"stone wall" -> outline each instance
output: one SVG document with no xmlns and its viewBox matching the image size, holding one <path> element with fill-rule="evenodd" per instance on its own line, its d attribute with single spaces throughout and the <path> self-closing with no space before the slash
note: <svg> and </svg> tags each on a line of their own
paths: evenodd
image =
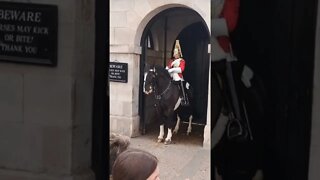
<svg viewBox="0 0 320 180">
<path fill-rule="evenodd" d="M 94 1 L 86 0 L 70 0 L 66 1 L 56 0 L 18 0 L 10 2 L 20 2 L 58 5 L 58 34 L 57 67 L 52 67 L 0 62 L 0 159 L 0 179 L 13 180 L 68 180 L 74 179 L 93 180 L 95 175 L 90 171 L 91 159 L 91 137 L 94 59 Z"/>
</svg>

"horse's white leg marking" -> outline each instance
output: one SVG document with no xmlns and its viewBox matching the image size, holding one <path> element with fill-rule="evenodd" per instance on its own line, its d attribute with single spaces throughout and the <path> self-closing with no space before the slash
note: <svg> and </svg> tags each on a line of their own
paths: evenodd
<svg viewBox="0 0 320 180">
<path fill-rule="evenodd" d="M 181 98 L 179 98 L 175 105 L 174 110 L 176 110 L 179 106 L 181 102 Z"/>
<path fill-rule="evenodd" d="M 188 136 L 191 132 L 192 128 L 191 124 L 192 126 L 192 121 L 193 117 L 192 114 L 189 118 L 189 123 L 187 131 L 187 134 Z"/>
<path fill-rule="evenodd" d="M 158 140 L 163 140 L 164 132 L 164 125 L 160 125 L 160 132 L 158 138 Z"/>
<path fill-rule="evenodd" d="M 169 127 L 168 129 L 168 133 L 167 136 L 165 140 L 166 142 L 170 142 L 171 140 L 172 135 L 172 131 Z"/>
<path fill-rule="evenodd" d="M 180 124 L 180 118 L 181 117 L 177 116 L 177 122 L 175 128 L 173 132 L 174 134 L 178 133 L 179 128 Z"/>
<path fill-rule="evenodd" d="M 225 130 L 228 122 L 229 120 L 228 116 L 226 116 L 221 113 L 220 114 L 220 115 L 214 128 L 211 134 L 211 146 L 213 149 L 218 142 L 219 142 L 222 137 Z"/>
</svg>

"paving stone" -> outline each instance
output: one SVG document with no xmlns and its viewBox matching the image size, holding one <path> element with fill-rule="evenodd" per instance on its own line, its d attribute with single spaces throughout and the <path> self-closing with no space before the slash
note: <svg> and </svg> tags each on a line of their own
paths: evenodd
<svg viewBox="0 0 320 180">
<path fill-rule="evenodd" d="M 173 135 L 172 140 L 173 143 L 169 145 L 165 145 L 162 143 L 157 143 L 157 139 L 158 133 L 157 129 L 155 129 L 145 135 L 133 138 L 131 138 L 131 147 L 143 149 L 155 155 L 159 159 L 160 177 L 161 179 L 170 180 L 210 180 L 210 151 L 202 147 L 203 135 L 203 127 L 193 127 L 193 131 L 190 136 L 186 136 L 186 127 L 188 127 L 184 124 L 181 126 L 177 135 Z"/>
</svg>

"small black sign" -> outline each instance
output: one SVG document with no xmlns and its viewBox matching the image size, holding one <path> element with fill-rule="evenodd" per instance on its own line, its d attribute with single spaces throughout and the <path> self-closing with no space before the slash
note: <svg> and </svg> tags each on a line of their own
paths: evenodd
<svg viewBox="0 0 320 180">
<path fill-rule="evenodd" d="M 111 62 L 109 64 L 109 80 L 111 81 L 118 82 L 127 83 L 128 77 L 128 65 L 127 63 Z"/>
<path fill-rule="evenodd" d="M 32 63 L 53 66 L 57 65 L 57 37 L 58 15 L 58 11 L 57 6 L 51 5 L 45 5 L 25 3 L 0 2 L 0 60 L 15 62 Z"/>
</svg>

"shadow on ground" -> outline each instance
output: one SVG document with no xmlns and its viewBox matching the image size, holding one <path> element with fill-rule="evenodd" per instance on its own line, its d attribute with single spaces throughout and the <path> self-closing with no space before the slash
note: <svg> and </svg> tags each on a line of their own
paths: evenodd
<svg viewBox="0 0 320 180">
<path fill-rule="evenodd" d="M 202 146 L 203 141 L 204 125 L 197 125 L 193 124 L 192 127 L 192 131 L 188 136 L 187 133 L 188 123 L 181 123 L 180 126 L 179 131 L 177 134 L 173 134 L 172 139 L 172 144 L 182 144 L 187 145 Z M 159 134 L 159 127 L 155 124 L 151 124 L 146 127 L 146 134 L 138 137 L 140 138 L 144 138 L 144 139 L 152 141 L 157 142 L 157 138 Z M 167 128 L 165 128 L 165 134 L 164 138 L 166 137 L 167 133 Z"/>
</svg>

